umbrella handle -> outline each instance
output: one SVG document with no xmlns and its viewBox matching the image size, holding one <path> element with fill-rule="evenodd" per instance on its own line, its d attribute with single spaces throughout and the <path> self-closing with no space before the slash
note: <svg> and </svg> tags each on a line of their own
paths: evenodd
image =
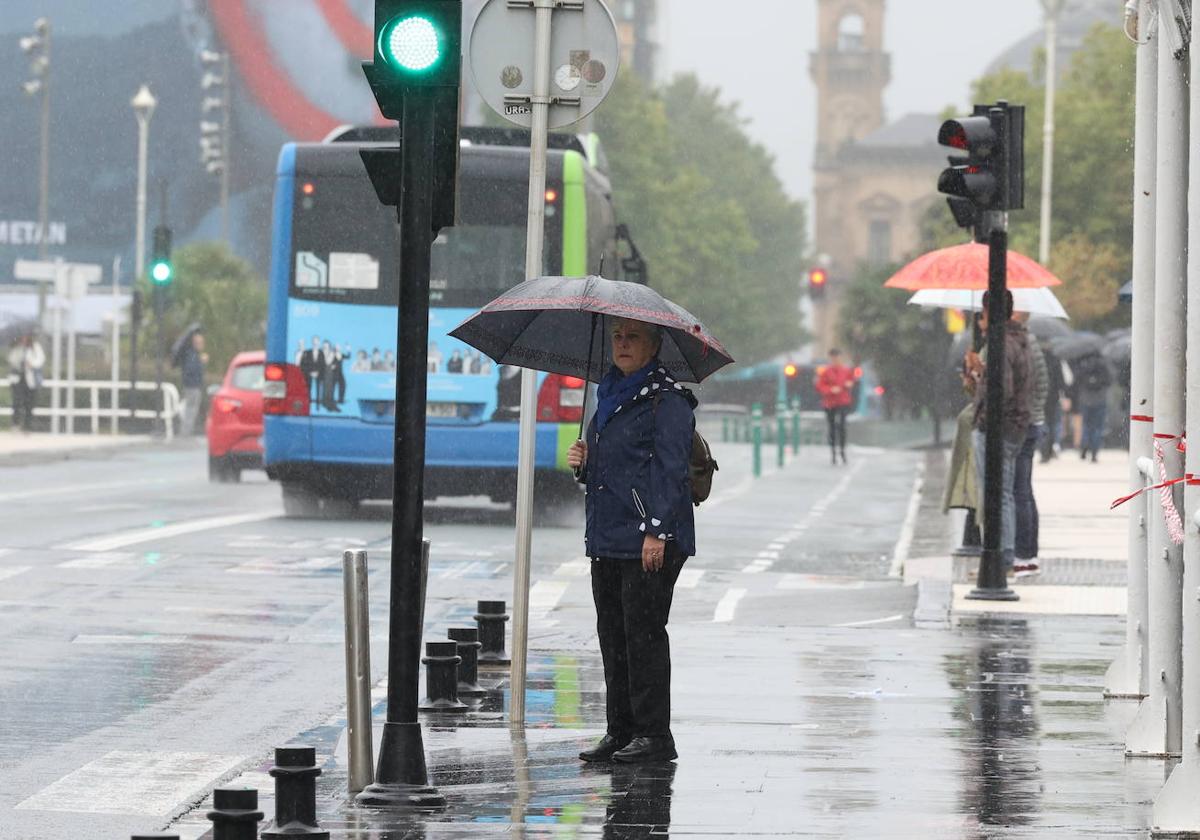
<svg viewBox="0 0 1200 840">
<path fill-rule="evenodd" d="M 585 375 L 583 401 L 581 409 L 581 413 L 579 433 L 577 438 L 580 442 L 584 440 L 584 425 L 586 417 L 586 407 L 587 397 L 590 386 L 590 377 L 596 333 L 598 314 L 593 312 L 589 346 L 587 367 L 585 371 Z"/>
</svg>

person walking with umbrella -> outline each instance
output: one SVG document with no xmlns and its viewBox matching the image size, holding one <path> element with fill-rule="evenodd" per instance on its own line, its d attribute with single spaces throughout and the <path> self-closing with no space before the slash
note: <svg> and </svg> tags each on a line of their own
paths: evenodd
<svg viewBox="0 0 1200 840">
<path fill-rule="evenodd" d="M 689 472 L 697 399 L 670 376 L 658 357 L 663 338 L 658 326 L 620 317 L 611 323 L 611 349 L 614 366 L 599 384 L 597 409 L 583 441 L 577 441 L 568 451 L 568 462 L 587 486 L 585 544 L 591 563 L 592 584 L 607 693 L 607 733 L 594 748 L 579 753 L 582 760 L 632 763 L 675 760 L 677 754 L 670 728 L 670 654 L 667 624 L 675 583 L 686 559 L 696 552 Z"/>
</svg>

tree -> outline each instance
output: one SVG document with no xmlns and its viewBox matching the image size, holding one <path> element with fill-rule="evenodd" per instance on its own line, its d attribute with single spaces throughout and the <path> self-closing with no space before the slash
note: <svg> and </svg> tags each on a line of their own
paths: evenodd
<svg viewBox="0 0 1200 840">
<path fill-rule="evenodd" d="M 224 243 L 201 242 L 183 246 L 174 252 L 175 280 L 166 290 L 167 302 L 163 315 L 163 337 L 168 352 L 172 342 L 192 323 L 199 323 L 204 331 L 209 358 L 208 371 L 211 379 L 223 374 L 229 362 L 237 352 L 262 348 L 264 343 L 267 291 L 265 280 L 256 275 L 248 263 L 232 254 Z M 143 359 L 152 366 L 156 353 L 157 324 L 150 303 L 155 292 L 144 278 L 140 282 L 148 316 L 140 346 Z"/>
<path fill-rule="evenodd" d="M 719 91 L 703 87 L 694 76 L 682 76 L 661 89 L 649 90 L 632 74 L 622 74 L 604 107 L 597 112 L 597 128 L 609 158 L 618 214 L 630 227 L 647 260 L 653 285 L 702 319 L 740 361 L 752 362 L 797 347 L 802 339 L 798 308 L 803 255 L 806 249 L 803 206 L 787 197 L 775 172 L 771 155 L 747 136 L 736 105 L 722 102 Z"/>
<path fill-rule="evenodd" d="M 907 305 L 908 293 L 882 286 L 898 267 L 894 265 L 860 271 L 844 292 L 840 330 L 842 340 L 856 359 L 872 362 L 880 382 L 887 390 L 890 406 L 898 403 L 925 410 L 933 421 L 935 442 L 940 441 L 940 419 L 953 409 L 953 399 L 958 392 L 950 364 L 952 338 L 945 329 L 944 312 Z"/>
</svg>

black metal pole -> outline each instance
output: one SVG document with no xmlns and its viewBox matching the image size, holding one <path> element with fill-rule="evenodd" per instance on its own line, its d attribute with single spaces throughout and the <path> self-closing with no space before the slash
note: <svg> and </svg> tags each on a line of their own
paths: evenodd
<svg viewBox="0 0 1200 840">
<path fill-rule="evenodd" d="M 423 483 L 425 452 L 430 265 L 433 228 L 434 93 L 410 90 L 404 99 L 401 129 L 401 179 L 398 208 L 400 242 L 397 359 L 390 598 L 387 715 L 380 750 L 375 783 L 356 797 L 360 804 L 379 807 L 434 808 L 445 806 L 445 798 L 429 785 L 418 709 L 424 587 L 422 568 L 423 542 Z"/>
<path fill-rule="evenodd" d="M 1003 478 L 1003 428 L 1004 410 L 1005 340 L 1007 321 L 1006 303 L 1007 233 L 1003 214 L 990 213 L 986 215 L 994 220 L 988 237 L 989 255 L 987 330 L 985 458 L 983 504 L 983 543 L 976 588 L 966 597 L 981 600 L 1017 600 L 1018 596 L 1008 586 L 1001 539 Z"/>
<path fill-rule="evenodd" d="M 129 415 L 131 420 L 136 419 L 137 397 L 138 339 L 142 318 L 142 299 L 141 292 L 136 287 L 139 278 L 135 278 L 131 299 L 130 361 L 130 377 L 131 385 L 129 399 Z"/>
<path fill-rule="evenodd" d="M 162 388 L 164 376 L 164 357 L 165 353 L 164 336 L 165 292 L 163 287 L 155 285 L 153 289 L 153 303 L 155 315 L 156 333 L 155 365 L 156 385 L 155 403 L 157 420 L 162 423 L 162 432 L 165 436 L 166 430 L 165 423 L 169 423 L 171 419 L 163 417 L 163 411 Z"/>
</svg>

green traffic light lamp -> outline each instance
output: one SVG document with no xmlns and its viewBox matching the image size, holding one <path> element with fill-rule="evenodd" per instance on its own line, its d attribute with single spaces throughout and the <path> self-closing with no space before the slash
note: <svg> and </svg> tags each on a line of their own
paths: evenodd
<svg viewBox="0 0 1200 840">
<path fill-rule="evenodd" d="M 163 260 L 153 262 L 151 267 L 150 274 L 153 283 L 158 286 L 165 286 L 170 284 L 173 278 L 173 268 L 170 262 Z"/>
<path fill-rule="evenodd" d="M 445 34 L 427 15 L 399 15 L 391 20 L 380 30 L 378 52 L 391 67 L 406 73 L 422 73 L 431 71 L 443 57 L 445 45 Z"/>
</svg>

